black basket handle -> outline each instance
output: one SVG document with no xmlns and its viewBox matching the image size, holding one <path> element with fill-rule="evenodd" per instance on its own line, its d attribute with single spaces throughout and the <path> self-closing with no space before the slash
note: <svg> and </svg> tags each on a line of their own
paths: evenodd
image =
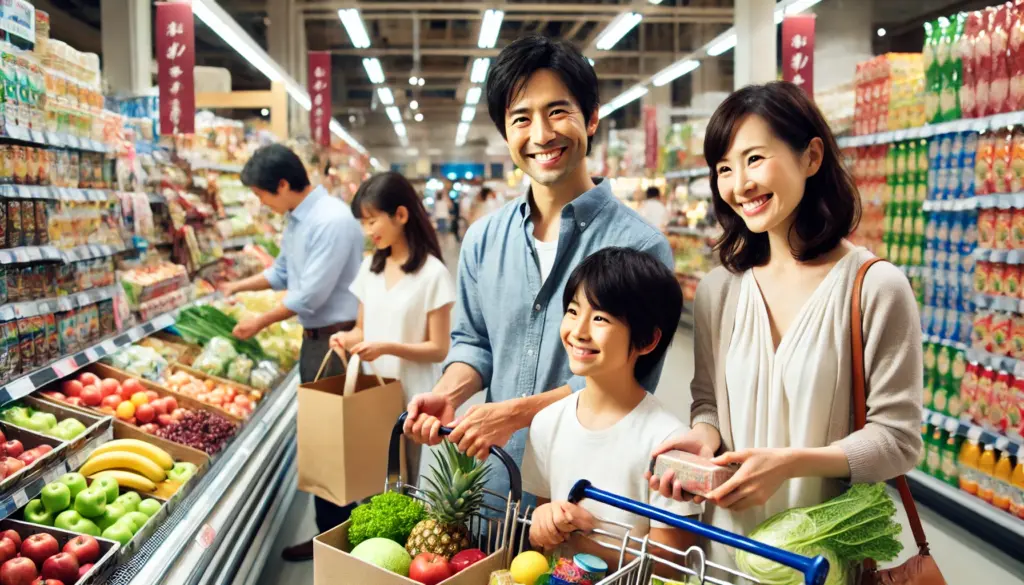
<svg viewBox="0 0 1024 585">
<path fill-rule="evenodd" d="M 505 467 L 509 478 L 511 501 L 517 503 L 522 500 L 522 482 L 520 470 L 512 457 L 500 447 L 492 446 L 489 449 L 490 454 L 497 458 Z M 387 474 L 388 479 L 399 475 L 400 439 L 404 433 L 404 424 L 408 416 L 408 412 L 402 412 L 393 428 L 389 448 Z M 439 435 L 443 437 L 450 435 L 454 429 L 442 426 L 439 431 Z"/>
</svg>

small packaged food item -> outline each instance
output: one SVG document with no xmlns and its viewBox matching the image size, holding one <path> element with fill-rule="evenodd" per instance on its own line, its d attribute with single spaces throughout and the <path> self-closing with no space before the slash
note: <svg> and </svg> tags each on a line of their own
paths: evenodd
<svg viewBox="0 0 1024 585">
<path fill-rule="evenodd" d="M 669 470 L 673 470 L 677 481 L 681 482 L 683 490 L 693 495 L 705 496 L 724 483 L 736 472 L 737 466 L 720 466 L 712 464 L 710 460 L 684 451 L 674 450 L 659 455 L 651 463 L 651 472 L 659 477 Z"/>
<path fill-rule="evenodd" d="M 995 263 L 991 265 L 988 279 L 985 290 L 985 294 L 998 295 L 1003 294 L 1004 279 L 1007 264 Z"/>
<path fill-rule="evenodd" d="M 1003 294 L 1010 297 L 1016 298 L 1020 294 L 1021 284 L 1021 278 L 1022 274 L 1020 265 L 1013 264 L 1007 265 L 1004 271 L 1004 281 Z"/>
<path fill-rule="evenodd" d="M 15 199 L 11 199 L 7 201 L 7 247 L 14 248 L 24 245 L 24 238 L 22 226 L 22 201 Z"/>
<path fill-rule="evenodd" d="M 33 351 L 33 365 L 37 368 L 44 366 L 48 361 L 49 352 L 45 332 L 45 321 L 43 317 L 38 315 L 30 318 L 32 335 Z"/>
<path fill-rule="evenodd" d="M 25 184 L 30 185 L 37 185 L 40 172 L 40 164 L 39 149 L 32 147 L 25 147 L 25 151 L 27 163 L 27 171 L 25 179 Z"/>
<path fill-rule="evenodd" d="M 48 229 L 48 202 L 44 200 L 37 200 L 34 202 L 36 239 L 39 245 L 48 245 L 50 241 Z"/>
<path fill-rule="evenodd" d="M 1009 314 L 1001 311 L 993 313 L 991 331 L 991 352 L 1006 356 L 1011 354 L 1010 340 L 1011 318 Z"/>
<path fill-rule="evenodd" d="M 62 355 L 60 351 L 60 344 L 56 318 L 54 314 L 51 313 L 44 315 L 44 322 L 47 350 L 48 348 L 48 360 L 52 361 L 57 359 Z"/>
<path fill-rule="evenodd" d="M 982 425 L 999 433 L 1004 433 L 1006 429 L 1006 409 L 1009 403 L 1010 393 L 1012 387 L 1010 374 L 1004 371 L 998 371 L 992 386 L 986 419 Z"/>
<path fill-rule="evenodd" d="M 27 318 L 17 320 L 19 346 L 22 366 L 22 372 L 30 371 L 34 366 L 35 358 L 34 344 L 31 319 Z"/>
<path fill-rule="evenodd" d="M 998 211 L 994 208 L 984 208 L 979 210 L 978 215 L 978 246 L 984 248 L 991 249 L 996 247 L 996 218 Z"/>
<path fill-rule="evenodd" d="M 38 245 L 37 236 L 35 214 L 35 206 L 33 201 L 24 199 L 21 203 L 22 227 L 24 245 L 29 246 Z"/>
<path fill-rule="evenodd" d="M 9 366 L 12 378 L 22 374 L 22 369 L 20 355 L 19 333 L 16 321 L 11 320 L 3 324 L 3 334 L 8 348 L 9 356 Z"/>
<path fill-rule="evenodd" d="M 116 329 L 114 311 L 113 300 L 109 299 L 108 300 L 100 301 L 98 310 L 99 314 L 100 327 L 101 335 L 105 336 L 115 333 Z"/>
<path fill-rule="evenodd" d="M 988 311 L 978 311 L 975 316 L 972 337 L 972 347 L 988 351 L 991 343 L 992 313 Z"/>
</svg>

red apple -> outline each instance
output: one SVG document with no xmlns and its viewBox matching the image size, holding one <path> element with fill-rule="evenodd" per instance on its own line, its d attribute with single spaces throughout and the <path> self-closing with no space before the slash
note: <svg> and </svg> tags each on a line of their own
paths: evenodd
<svg viewBox="0 0 1024 585">
<path fill-rule="evenodd" d="M 150 403 L 160 398 L 160 394 L 155 391 L 151 390 L 145 390 L 144 392 L 149 400 L 151 402 Z"/>
<path fill-rule="evenodd" d="M 453 574 L 459 573 L 474 564 L 484 559 L 487 555 L 479 549 L 466 549 L 456 554 L 450 559 L 449 564 Z"/>
<path fill-rule="evenodd" d="M 20 551 L 22 540 L 21 536 L 15 529 L 9 529 L 0 533 L 0 538 L 7 538 L 14 542 L 18 550 Z"/>
<path fill-rule="evenodd" d="M 104 397 L 120 392 L 121 386 L 117 379 L 107 378 L 101 381 L 99 387 Z"/>
<path fill-rule="evenodd" d="M 0 539 L 0 565 L 17 556 L 18 554 L 18 547 L 16 543 L 5 536 Z"/>
<path fill-rule="evenodd" d="M 42 565 L 41 576 L 45 579 L 53 579 L 68 585 L 73 585 L 78 580 L 79 562 L 76 555 L 64 552 L 60 552 L 46 559 Z"/>
<path fill-rule="evenodd" d="M 84 406 L 84 403 L 80 396 L 78 397 L 70 397 L 65 401 L 70 405 L 77 406 L 79 407 Z"/>
<path fill-rule="evenodd" d="M 169 414 L 173 414 L 175 410 L 179 408 L 176 399 L 172 396 L 168 396 L 163 399 L 166 409 Z"/>
<path fill-rule="evenodd" d="M 56 554 L 60 551 L 59 543 L 53 535 L 46 533 L 36 533 L 25 539 L 21 548 L 21 555 L 26 558 L 30 559 L 37 567 L 41 567 L 44 561 L 48 558 Z"/>
<path fill-rule="evenodd" d="M 166 406 L 166 402 L 161 398 L 157 398 L 159 399 L 153 400 L 149 403 L 153 408 L 157 416 L 163 415 L 167 415 L 168 413 Z"/>
<path fill-rule="evenodd" d="M 160 426 L 152 422 L 147 424 L 139 425 L 139 429 L 144 432 L 150 434 L 155 434 L 159 430 Z"/>
<path fill-rule="evenodd" d="M 99 406 L 103 398 L 103 395 L 100 389 L 93 385 L 89 385 L 84 387 L 80 397 L 85 405 L 90 406 Z"/>
<path fill-rule="evenodd" d="M 6 442 L 7 439 L 6 438 L 5 434 L 0 429 L 0 442 Z"/>
<path fill-rule="evenodd" d="M 128 390 L 132 393 L 145 391 L 145 387 L 143 385 L 138 379 L 134 378 L 126 378 L 121 384 L 122 390 Z"/>
<path fill-rule="evenodd" d="M 18 458 L 7 457 L 4 461 L 8 476 L 12 475 L 18 472 L 27 465 L 32 464 L 25 461 L 26 453 L 21 454 Z M 32 456 L 32 463 L 38 457 Z"/>
<path fill-rule="evenodd" d="M 39 456 L 46 454 L 53 450 L 53 446 L 42 444 L 33 449 L 38 452 Z"/>
<path fill-rule="evenodd" d="M 6 561 L 0 568 L 0 585 L 31 585 L 38 575 L 36 566 L 30 558 L 24 557 L 19 557 Z"/>
<path fill-rule="evenodd" d="M 54 391 L 45 391 L 40 394 L 52 400 L 64 402 L 66 399 L 65 395 L 60 392 Z"/>
<path fill-rule="evenodd" d="M 80 395 L 84 385 L 83 383 L 77 380 L 67 380 L 62 383 L 62 393 L 68 397 L 75 397 Z"/>
<path fill-rule="evenodd" d="M 19 440 L 11 440 L 3 444 L 3 449 L 7 456 L 16 458 L 25 452 L 24 446 Z"/>
<path fill-rule="evenodd" d="M 133 393 L 123 386 L 122 386 L 117 394 L 122 400 L 130 400 Z"/>
<path fill-rule="evenodd" d="M 425 585 L 436 585 L 452 576 L 452 572 L 445 557 L 428 552 L 424 552 L 416 556 L 412 562 L 409 569 L 409 578 Z"/>
<path fill-rule="evenodd" d="M 156 420 L 158 425 L 162 427 L 171 425 L 176 422 L 174 418 L 170 415 L 166 414 L 162 414 L 157 416 Z"/>
<path fill-rule="evenodd" d="M 84 385 L 99 385 L 100 381 L 99 377 L 92 373 L 87 372 L 79 376 L 79 381 Z"/>
<path fill-rule="evenodd" d="M 152 422 L 156 415 L 155 409 L 149 404 L 141 404 L 136 409 L 135 415 L 139 422 L 144 424 Z"/>
<path fill-rule="evenodd" d="M 93 536 L 87 535 L 80 535 L 73 538 L 64 545 L 63 552 L 73 554 L 81 564 L 94 563 L 100 558 L 101 550 L 98 542 Z"/>
<path fill-rule="evenodd" d="M 80 566 L 79 571 L 78 579 L 81 580 L 93 567 L 93 563 L 87 563 Z"/>
<path fill-rule="evenodd" d="M 101 406 L 107 407 L 115 409 L 123 400 L 120 395 L 116 394 L 112 394 L 103 398 L 101 402 Z"/>
</svg>

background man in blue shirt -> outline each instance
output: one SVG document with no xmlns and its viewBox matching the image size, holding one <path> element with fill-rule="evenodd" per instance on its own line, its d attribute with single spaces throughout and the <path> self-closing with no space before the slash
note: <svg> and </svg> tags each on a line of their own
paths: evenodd
<svg viewBox="0 0 1024 585">
<path fill-rule="evenodd" d="M 598 125 L 598 81 L 592 66 L 575 47 L 565 42 L 531 35 L 513 42 L 500 53 L 486 81 L 489 115 L 507 143 L 512 160 L 531 178 L 530 192 L 470 227 L 462 246 L 457 277 L 458 296 L 453 316 L 452 343 L 444 373 L 432 392 L 414 397 L 405 430 L 413 439 L 433 445 L 439 443 L 437 432 L 440 425 L 456 425 L 450 438 L 463 451 L 483 459 L 491 445 L 503 446 L 520 464 L 525 442 L 525 429 L 538 411 L 584 386 L 581 379 L 573 379 L 559 336 L 562 291 L 571 272 L 585 257 L 607 246 L 621 246 L 647 251 L 672 269 L 673 255 L 665 237 L 615 198 L 607 182 L 590 178 L 585 160 Z M 486 404 L 472 407 L 456 422 L 455 411 L 474 394 L 486 388 Z M 508 492 L 508 483 L 503 470 L 492 473 L 489 488 L 502 495 Z M 642 383 L 652 393 L 663 369 L 660 362 Z"/>
<path fill-rule="evenodd" d="M 239 339 L 248 339 L 271 324 L 297 316 L 304 330 L 299 362 L 301 382 L 313 381 L 324 356 L 330 351 L 329 340 L 333 333 L 353 329 L 358 312 L 358 299 L 348 290 L 357 275 L 362 259 L 363 234 L 349 207 L 340 200 L 330 196 L 322 186 L 311 186 L 306 170 L 298 156 L 283 145 L 275 144 L 258 149 L 242 170 L 241 182 L 252 190 L 264 205 L 287 216 L 281 251 L 273 266 L 262 273 L 221 287 L 224 294 L 268 289 L 287 290 L 282 305 L 262 314 L 239 323 L 233 333 Z M 317 525 L 321 533 L 347 520 L 354 504 L 342 507 L 315 497 Z M 292 561 L 313 559 L 312 540 L 283 550 L 284 559 Z M 339 375 L 343 371 L 337 360 L 333 360 L 327 375 Z"/>
</svg>

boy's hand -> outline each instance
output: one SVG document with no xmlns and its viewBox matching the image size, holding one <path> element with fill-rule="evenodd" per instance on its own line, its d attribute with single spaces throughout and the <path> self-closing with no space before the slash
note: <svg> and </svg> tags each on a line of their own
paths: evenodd
<svg viewBox="0 0 1024 585">
<path fill-rule="evenodd" d="M 711 459 L 721 440 L 717 430 L 707 424 L 698 424 L 694 428 L 664 442 L 652 452 L 652 459 L 663 453 L 674 450 L 680 450 L 706 458 Z M 645 473 L 650 489 L 659 493 L 664 497 L 686 502 L 692 500 L 699 505 L 704 499 L 682 491 L 682 484 L 675 480 L 675 471 L 669 470 L 663 477 L 653 476 L 649 471 Z"/>
<path fill-rule="evenodd" d="M 555 501 L 540 506 L 533 512 L 530 533 L 530 541 L 535 547 L 544 548 L 552 548 L 567 540 L 570 534 L 575 531 L 589 532 L 593 530 L 595 525 L 595 520 L 592 514 L 580 506 L 564 501 Z"/>
</svg>

